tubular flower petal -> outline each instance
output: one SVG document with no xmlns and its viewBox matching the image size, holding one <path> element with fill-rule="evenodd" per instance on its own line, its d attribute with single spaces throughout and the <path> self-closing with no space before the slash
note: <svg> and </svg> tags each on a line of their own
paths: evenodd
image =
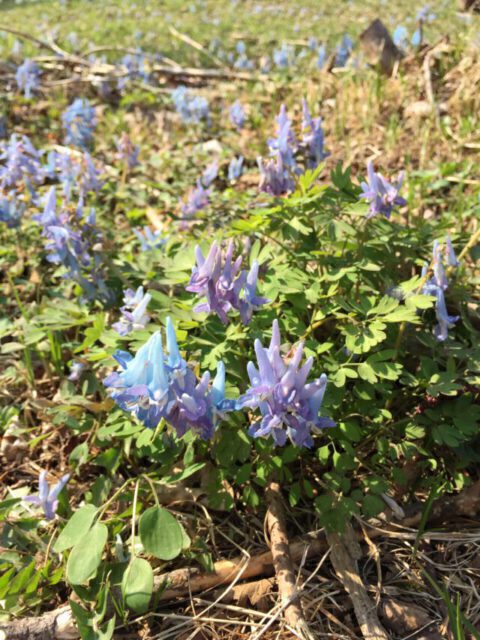
<svg viewBox="0 0 480 640">
<path fill-rule="evenodd" d="M 207 299 L 207 303 L 202 303 L 193 309 L 197 312 L 216 313 L 224 324 L 228 323 L 228 312 L 233 309 L 239 310 L 242 323 L 248 324 L 252 317 L 253 312 L 268 302 L 266 298 L 257 296 L 256 292 L 259 264 L 254 262 L 249 273 L 244 270 L 240 271 L 242 260 L 241 255 L 233 262 L 234 241 L 230 242 L 224 255 L 216 241 L 212 244 L 206 258 L 202 254 L 201 249 L 197 246 L 195 250 L 196 264 L 193 268 L 191 278 L 185 289 Z"/>
<path fill-rule="evenodd" d="M 406 200 L 398 195 L 403 181 L 403 172 L 399 177 L 396 183 L 391 184 L 380 174 L 374 171 L 373 165 L 370 161 L 367 166 L 368 177 L 367 182 L 362 182 L 361 185 L 363 192 L 359 197 L 366 199 L 370 204 L 370 209 L 369 218 L 379 214 L 384 215 L 387 219 L 390 218 L 393 209 L 398 206 L 403 206 L 407 204 Z"/>
<path fill-rule="evenodd" d="M 157 331 L 133 356 L 125 352 L 116 352 L 115 357 L 120 366 L 120 370 L 109 375 L 104 382 L 111 396 L 122 409 L 133 414 L 147 427 L 155 428 L 162 418 L 174 428 L 180 437 L 191 429 L 203 439 L 212 439 L 219 420 L 223 418 L 224 414 L 234 408 L 234 403 L 225 399 L 225 369 L 223 363 L 219 363 L 214 381 L 210 384 L 210 375 L 207 371 L 199 380 L 181 356 L 172 322 L 167 318 L 167 356 L 163 350 L 161 334 Z"/>
<path fill-rule="evenodd" d="M 267 437 L 271 435 L 277 445 L 284 446 L 288 437 L 295 446 L 313 446 L 312 432 L 334 425 L 333 421 L 318 415 L 321 407 L 326 387 L 327 379 L 324 373 L 313 382 L 305 383 L 314 359 L 308 360 L 299 370 L 304 344 L 300 344 L 289 362 L 279 356 L 280 336 L 278 323 L 275 319 L 272 329 L 272 338 L 268 348 L 264 348 L 259 340 L 254 341 L 258 365 L 258 370 L 251 361 L 247 367 L 251 388 L 237 401 L 237 408 L 247 407 L 260 410 L 262 418 L 250 426 L 249 433 L 255 437 Z"/>
</svg>

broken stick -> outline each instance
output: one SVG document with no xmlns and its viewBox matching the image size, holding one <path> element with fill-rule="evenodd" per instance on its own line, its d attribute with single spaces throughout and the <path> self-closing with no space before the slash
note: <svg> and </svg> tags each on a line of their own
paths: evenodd
<svg viewBox="0 0 480 640">
<path fill-rule="evenodd" d="M 288 625 L 298 632 L 302 638 L 313 638 L 303 613 L 301 603 L 297 591 L 294 564 L 290 550 L 286 527 L 285 516 L 279 483 L 271 482 L 267 488 L 266 495 L 268 506 L 266 517 L 266 525 L 270 540 L 271 553 L 282 604 L 286 604 L 284 611 L 284 618 Z"/>
<path fill-rule="evenodd" d="M 359 546 L 353 529 L 348 522 L 345 533 L 342 537 L 337 533 L 331 532 L 326 534 L 331 548 L 330 558 L 338 577 L 352 601 L 356 617 L 362 634 L 365 640 L 388 640 L 388 635 L 378 619 L 375 605 L 370 598 L 358 572 L 357 563 L 359 552 Z"/>
</svg>

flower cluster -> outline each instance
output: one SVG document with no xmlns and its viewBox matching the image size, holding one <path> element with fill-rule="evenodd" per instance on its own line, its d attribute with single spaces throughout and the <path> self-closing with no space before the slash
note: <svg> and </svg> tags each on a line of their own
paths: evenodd
<svg viewBox="0 0 480 640">
<path fill-rule="evenodd" d="M 460 316 L 450 316 L 447 311 L 444 293 L 448 287 L 448 282 L 445 266 L 452 268 L 456 268 L 459 264 L 454 251 L 450 238 L 447 236 L 444 248 L 435 240 L 433 247 L 433 255 L 431 264 L 425 263 L 422 272 L 422 278 L 427 277 L 431 265 L 433 273 L 433 275 L 426 282 L 422 290 L 423 294 L 435 296 L 436 300 L 435 304 L 437 321 L 438 323 L 434 329 L 434 334 L 439 341 L 445 341 L 448 336 L 448 329 L 452 327 L 458 320 Z"/>
<path fill-rule="evenodd" d="M 175 108 L 183 121 L 187 124 L 199 124 L 202 120 L 209 123 L 210 119 L 208 102 L 206 98 L 192 94 L 185 86 L 181 85 L 174 90 L 171 95 Z"/>
<path fill-rule="evenodd" d="M 103 249 L 101 232 L 96 228 L 95 210 L 93 208 L 86 214 L 83 210 L 82 200 L 76 208 L 63 203 L 58 213 L 55 187 L 51 187 L 46 196 L 45 205 L 43 213 L 32 217 L 44 228 L 42 234 L 46 241 L 47 259 L 54 264 L 62 266 L 67 270 L 62 277 L 73 280 L 81 287 L 86 298 L 90 300 L 100 299 L 106 302 L 110 302 L 112 295 L 105 282 L 105 276 L 102 266 L 102 253 Z"/>
<path fill-rule="evenodd" d="M 242 256 L 233 261 L 234 244 L 232 239 L 224 255 L 217 242 L 213 243 L 205 259 L 199 246 L 195 248 L 196 264 L 193 268 L 191 278 L 186 289 L 202 297 L 206 297 L 207 301 L 194 307 L 194 312 L 216 313 L 224 324 L 228 324 L 228 312 L 234 309 L 238 310 L 243 323 L 248 324 L 252 317 L 253 311 L 267 303 L 267 299 L 256 295 L 256 290 L 259 266 L 255 260 L 249 272 L 241 270 Z"/>
<path fill-rule="evenodd" d="M 302 140 L 306 153 L 306 167 L 314 170 L 329 154 L 324 148 L 324 132 L 322 126 L 322 120 L 320 117 L 316 118 L 312 118 L 306 100 L 302 99 L 302 106 L 303 117 L 302 126 Z"/>
<path fill-rule="evenodd" d="M 381 213 L 388 219 L 390 217 L 394 207 L 400 207 L 408 204 L 403 197 L 399 196 L 399 192 L 403 181 L 403 173 L 400 174 L 396 183 L 391 184 L 380 174 L 374 171 L 373 165 L 370 161 L 367 166 L 368 178 L 366 182 L 362 182 L 361 185 L 363 192 L 359 197 L 367 200 L 370 204 L 369 218 Z"/>
<path fill-rule="evenodd" d="M 247 370 L 251 384 L 247 392 L 237 401 L 237 408 L 260 409 L 262 418 L 250 426 L 249 433 L 255 437 L 267 437 L 271 435 L 277 445 L 282 446 L 286 443 L 288 437 L 294 445 L 310 447 L 314 444 L 311 435 L 312 431 L 334 426 L 334 422 L 328 418 L 318 416 L 322 404 L 327 382 L 325 374 L 308 384 L 307 379 L 313 364 L 312 356 L 300 367 L 303 351 L 303 343 L 299 345 L 288 362 L 280 353 L 280 334 L 277 320 L 275 320 L 272 329 L 272 336 L 269 348 L 264 348 L 258 338 L 254 344 L 258 368 L 252 362 L 248 363 Z"/>
<path fill-rule="evenodd" d="M 150 227 L 144 225 L 143 229 L 136 228 L 132 230 L 139 241 L 143 252 L 153 250 L 161 247 L 166 241 L 166 239 L 162 237 L 162 233 L 160 230 L 152 231 Z"/>
<path fill-rule="evenodd" d="M 200 178 L 197 182 L 196 187 L 190 189 L 186 200 L 181 207 L 182 212 L 186 218 L 191 218 L 199 211 L 205 208 L 209 203 L 210 190 L 205 188 Z"/>
<path fill-rule="evenodd" d="M 0 145 L 0 187 L 3 189 L 9 189 L 13 188 L 17 190 L 24 188 L 28 190 L 33 198 L 35 198 L 35 187 L 44 181 L 46 174 L 41 162 L 41 153 L 33 145 L 27 136 L 18 136 L 13 133 L 9 140 Z"/>
<path fill-rule="evenodd" d="M 134 144 L 127 133 L 123 132 L 116 144 L 118 152 L 118 159 L 123 162 L 128 169 L 131 170 L 140 164 L 138 158 L 140 149 L 138 145 Z"/>
<path fill-rule="evenodd" d="M 81 148 L 86 148 L 91 142 L 93 138 L 93 133 L 96 125 L 95 110 L 87 99 L 78 98 L 62 113 L 62 119 L 63 125 L 66 131 L 65 142 Z"/>
<path fill-rule="evenodd" d="M 51 489 L 47 480 L 47 471 L 41 471 L 39 478 L 39 491 L 38 495 L 26 496 L 24 500 L 36 506 L 41 507 L 47 520 L 54 520 L 58 505 L 58 496 L 70 478 L 70 474 L 65 474 Z"/>
<path fill-rule="evenodd" d="M 0 222 L 4 222 L 9 227 L 14 227 L 18 226 L 26 207 L 25 203 L 17 197 L 15 191 L 10 191 L 4 194 L 0 193 Z"/>
<path fill-rule="evenodd" d="M 229 164 L 228 169 L 228 180 L 231 182 L 238 180 L 242 174 L 243 168 L 244 157 L 241 155 L 232 159 Z"/>
<path fill-rule="evenodd" d="M 103 181 L 100 177 L 101 173 L 99 168 L 95 164 L 91 156 L 88 152 L 51 151 L 48 155 L 48 170 L 50 178 L 58 178 L 63 187 L 63 195 L 68 203 L 71 199 L 72 191 L 76 188 L 81 198 L 84 198 L 88 192 L 93 192 L 97 193 L 103 185 Z"/>
<path fill-rule="evenodd" d="M 245 110 L 243 106 L 238 99 L 229 109 L 229 114 L 231 123 L 238 129 L 236 130 L 241 130 L 244 126 L 246 118 Z"/>
<path fill-rule="evenodd" d="M 34 91 L 39 88 L 40 82 L 40 70 L 37 64 L 33 61 L 27 58 L 22 64 L 18 66 L 15 77 L 19 90 L 23 91 L 25 99 L 30 99 Z"/>
<path fill-rule="evenodd" d="M 124 75 L 118 79 L 117 86 L 120 91 L 125 88 L 129 81 L 133 81 L 139 79 L 146 83 L 148 83 L 150 79 L 150 73 L 145 55 L 140 51 L 135 54 L 127 54 L 121 59 L 120 64 L 124 73 Z"/>
<path fill-rule="evenodd" d="M 268 140 L 270 155 L 268 159 L 258 158 L 257 162 L 260 170 L 260 180 L 259 189 L 271 195 L 279 196 L 295 190 L 295 178 L 303 173 L 307 169 L 314 169 L 329 155 L 324 148 L 324 134 L 320 118 L 312 118 L 307 104 L 304 99 L 302 103 L 303 116 L 300 141 L 296 137 L 292 127 L 292 123 L 287 113 L 285 105 L 282 105 L 279 114 L 276 119 L 277 124 L 275 137 Z"/>
<path fill-rule="evenodd" d="M 111 396 L 122 409 L 133 414 L 147 427 L 155 428 L 162 418 L 177 431 L 179 438 L 191 429 L 205 440 L 213 437 L 217 424 L 226 412 L 234 409 L 234 402 L 225 399 L 225 369 L 222 361 L 218 364 L 216 377 L 210 383 L 210 373 L 206 372 L 199 380 L 181 356 L 172 322 L 167 317 L 166 329 L 168 357 L 164 354 L 160 332 L 156 332 L 133 356 L 127 352 L 117 352 L 114 357 L 120 365 L 120 370 L 109 375 L 104 382 Z"/>
<path fill-rule="evenodd" d="M 146 313 L 147 307 L 151 299 L 151 295 L 145 292 L 141 285 L 136 291 L 130 289 L 124 290 L 124 306 L 120 309 L 122 316 L 120 320 L 111 326 L 119 335 L 124 336 L 135 330 L 143 328 L 147 325 L 150 319 L 149 315 Z"/>
</svg>

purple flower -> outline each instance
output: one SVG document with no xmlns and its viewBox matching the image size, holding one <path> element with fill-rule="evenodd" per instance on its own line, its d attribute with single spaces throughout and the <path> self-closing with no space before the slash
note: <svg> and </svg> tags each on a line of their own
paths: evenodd
<svg viewBox="0 0 480 640">
<path fill-rule="evenodd" d="M 280 48 L 274 49 L 273 56 L 273 61 L 277 68 L 282 69 L 286 69 L 292 64 L 293 58 L 293 53 L 292 48 L 284 43 L 283 42 Z"/>
<path fill-rule="evenodd" d="M 96 125 L 95 110 L 87 99 L 78 98 L 62 113 L 62 121 L 66 132 L 65 143 L 83 148 L 87 147 L 93 139 L 93 132 Z"/>
<path fill-rule="evenodd" d="M 135 330 L 143 328 L 147 325 L 150 319 L 149 315 L 146 313 L 147 307 L 151 299 L 151 295 L 145 292 L 141 285 L 135 292 L 128 288 L 124 293 L 124 306 L 120 309 L 122 316 L 120 320 L 111 326 L 119 335 L 124 336 Z"/>
<path fill-rule="evenodd" d="M 259 190 L 274 196 L 279 196 L 295 190 L 295 183 L 293 177 L 284 165 L 282 155 L 278 152 L 276 158 L 264 159 L 260 157 L 256 159 L 260 172 L 260 177 Z"/>
<path fill-rule="evenodd" d="M 18 199 L 15 191 L 13 190 L 5 193 L 0 193 L 0 222 L 4 222 L 10 228 L 17 227 L 19 224 L 26 207 L 25 203 Z"/>
<path fill-rule="evenodd" d="M 122 70 L 125 75 L 117 80 L 117 86 L 120 91 L 124 89 L 129 81 L 133 81 L 139 79 L 146 83 L 148 83 L 150 79 L 150 74 L 145 56 L 140 50 L 135 54 L 126 54 L 121 61 Z"/>
<path fill-rule="evenodd" d="M 58 506 L 58 496 L 70 478 L 70 474 L 65 474 L 56 485 L 51 489 L 48 483 L 46 471 L 41 471 L 39 478 L 39 494 L 36 496 L 28 496 L 24 498 L 24 500 L 36 506 L 42 507 L 46 518 L 50 520 L 54 519 Z"/>
<path fill-rule="evenodd" d="M 113 295 L 106 285 L 104 268 L 102 264 L 103 238 L 96 226 L 94 209 L 90 210 L 87 215 L 83 210 L 83 203 L 82 199 L 74 211 L 64 202 L 58 212 L 55 187 L 51 187 L 46 196 L 43 213 L 32 217 L 43 227 L 42 235 L 46 240 L 47 260 L 54 264 L 63 265 L 66 271 L 62 277 L 66 279 L 71 279 L 81 286 L 87 300 L 100 299 L 108 303 Z"/>
<path fill-rule="evenodd" d="M 291 126 L 291 121 L 288 116 L 285 105 L 282 103 L 279 114 L 276 119 L 276 137 L 268 139 L 268 145 L 272 156 L 276 156 L 278 152 L 281 156 L 283 166 L 287 167 L 296 172 L 297 171 L 294 157 L 298 144 Z"/>
<path fill-rule="evenodd" d="M 244 159 L 242 155 L 241 155 L 236 158 L 234 157 L 230 162 L 228 168 L 228 178 L 231 183 L 239 179 L 242 174 L 243 166 Z"/>
<path fill-rule="evenodd" d="M 238 99 L 230 108 L 229 113 L 231 123 L 240 131 L 244 126 L 246 118 L 245 110 L 243 106 Z"/>
<path fill-rule="evenodd" d="M 193 268 L 191 278 L 186 290 L 195 293 L 201 297 L 205 297 L 207 301 L 194 306 L 194 312 L 216 313 L 224 324 L 229 324 L 228 313 L 234 309 L 239 311 L 243 324 L 249 324 L 253 311 L 267 303 L 268 299 L 256 296 L 256 289 L 258 274 L 258 263 L 254 262 L 249 273 L 244 270 L 240 271 L 242 260 L 241 255 L 233 262 L 234 244 L 231 240 L 224 255 L 216 242 L 213 243 L 205 259 L 199 246 L 195 247 L 196 264 Z"/>
<path fill-rule="evenodd" d="M 327 51 L 326 46 L 322 44 L 318 49 L 317 54 L 317 58 L 316 65 L 317 69 L 322 69 L 325 65 L 327 58 Z"/>
<path fill-rule="evenodd" d="M 362 182 L 361 185 L 363 192 L 359 197 L 366 199 L 370 204 L 370 212 L 368 217 L 372 217 L 378 214 L 382 214 L 388 219 L 390 217 L 394 207 L 399 206 L 403 206 L 407 204 L 406 200 L 398 195 L 400 189 L 403 181 L 403 173 L 400 174 L 396 183 L 391 184 L 380 174 L 375 172 L 372 164 L 370 161 L 367 166 L 368 176 L 367 182 Z"/>
<path fill-rule="evenodd" d="M 74 360 L 71 365 L 70 369 L 70 373 L 67 378 L 70 381 L 75 382 L 79 380 L 86 366 L 86 364 L 78 360 Z"/>
<path fill-rule="evenodd" d="M 261 409 L 262 418 L 250 427 L 249 434 L 255 437 L 273 437 L 275 444 L 284 446 L 288 437 L 294 445 L 310 447 L 314 444 L 311 433 L 335 424 L 330 418 L 318 417 L 325 391 L 327 382 L 325 374 L 308 384 L 307 378 L 313 364 L 312 356 L 300 367 L 303 351 L 303 342 L 299 345 L 288 362 L 280 353 L 280 335 L 278 321 L 274 320 L 272 330 L 272 337 L 269 348 L 264 348 L 258 338 L 254 344 L 258 368 L 252 362 L 248 363 L 247 370 L 251 384 L 246 394 L 239 399 L 237 408 Z"/>
<path fill-rule="evenodd" d="M 312 118 L 305 99 L 303 99 L 302 104 L 303 115 L 302 128 L 302 141 L 306 148 L 307 152 L 306 167 L 314 169 L 330 154 L 324 150 L 324 133 L 322 127 L 322 122 L 321 118 Z"/>
<path fill-rule="evenodd" d="M 125 163 L 129 170 L 131 170 L 140 164 L 138 159 L 139 153 L 139 146 L 134 144 L 127 133 L 123 132 L 120 138 L 116 144 L 118 151 L 118 158 Z"/>
<path fill-rule="evenodd" d="M 185 217 L 190 218 L 194 216 L 199 211 L 205 208 L 209 203 L 210 190 L 205 188 L 200 178 L 199 180 L 198 178 L 196 187 L 191 189 L 188 194 L 186 202 L 181 205 L 181 209 Z"/>
<path fill-rule="evenodd" d="M 208 102 L 206 98 L 192 94 L 185 86 L 181 85 L 172 92 L 171 96 L 177 112 L 185 123 L 190 124 L 188 123 L 198 124 L 203 120 L 209 123 L 210 119 Z"/>
<path fill-rule="evenodd" d="M 24 97 L 29 100 L 32 96 L 32 93 L 40 86 L 40 70 L 37 64 L 33 60 L 27 59 L 17 68 L 16 75 L 16 80 L 18 88 L 24 92 Z"/>
<path fill-rule="evenodd" d="M 144 226 L 143 229 L 132 229 L 137 238 L 140 242 L 142 251 L 150 251 L 161 247 L 166 242 L 166 238 L 161 238 L 161 230 L 152 231 L 149 226 Z"/>
<path fill-rule="evenodd" d="M 258 262 L 254 261 L 250 270 L 247 275 L 243 290 L 243 297 L 239 299 L 239 309 L 242 322 L 246 325 L 250 323 L 253 313 L 261 307 L 269 302 L 268 298 L 257 296 L 256 292 L 259 268 Z"/>
<path fill-rule="evenodd" d="M 439 322 L 434 329 L 434 334 L 439 341 L 445 341 L 448 336 L 448 329 L 453 327 L 455 323 L 459 320 L 459 316 L 450 316 L 447 311 L 445 299 L 445 292 L 448 287 L 448 281 L 443 258 L 448 266 L 453 268 L 459 265 L 449 236 L 447 236 L 444 249 L 437 240 L 433 245 L 433 251 L 432 264 L 433 276 L 427 280 L 422 290 L 424 294 L 436 297 L 435 305 L 437 322 Z M 429 264 L 425 263 L 422 269 L 422 278 L 425 278 L 428 272 Z"/>
<path fill-rule="evenodd" d="M 45 171 L 41 162 L 41 153 L 37 151 L 27 136 L 18 136 L 13 133 L 8 142 L 4 142 L 0 146 L 0 186 L 4 188 L 16 188 L 22 184 L 26 186 L 34 198 L 35 196 L 34 186 L 42 183 L 45 178 Z"/>
<path fill-rule="evenodd" d="M 352 51 L 353 47 L 353 41 L 349 36 L 345 34 L 342 39 L 340 43 L 337 47 L 335 61 L 335 67 L 344 67 L 347 63 Z"/>
<path fill-rule="evenodd" d="M 118 352 L 114 355 L 120 366 L 120 372 L 113 372 L 104 382 L 111 396 L 123 410 L 130 412 L 147 427 L 155 428 L 162 418 L 176 430 L 178 436 L 184 435 L 188 430 L 192 430 L 204 439 L 210 439 L 214 435 L 217 424 L 226 411 L 234 409 L 234 403 L 225 399 L 225 370 L 222 361 L 218 364 L 216 377 L 210 385 L 210 375 L 207 371 L 199 381 L 180 354 L 172 321 L 168 317 L 166 330 L 168 357 L 164 354 L 161 333 L 157 332 L 132 356 L 126 352 Z"/>
<path fill-rule="evenodd" d="M 218 162 L 219 161 L 215 160 L 209 164 L 204 171 L 201 178 L 201 182 L 203 187 L 208 188 L 217 177 L 219 168 L 218 166 Z"/>
</svg>

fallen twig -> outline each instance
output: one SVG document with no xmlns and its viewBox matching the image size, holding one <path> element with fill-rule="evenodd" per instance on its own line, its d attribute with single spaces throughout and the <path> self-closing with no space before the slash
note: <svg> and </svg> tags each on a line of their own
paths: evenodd
<svg viewBox="0 0 480 640">
<path fill-rule="evenodd" d="M 224 66 L 223 62 L 216 56 L 209 51 L 201 44 L 189 36 L 180 32 L 172 26 L 170 26 L 169 29 L 170 34 L 181 41 L 193 48 L 202 53 L 220 67 Z"/>
<path fill-rule="evenodd" d="M 357 565 L 360 549 L 355 534 L 351 525 L 347 524 L 345 532 L 342 536 L 334 532 L 326 533 L 331 549 L 330 558 L 339 579 L 352 600 L 356 617 L 363 636 L 366 640 L 388 640 L 388 635 L 378 619 L 375 605 L 371 600 L 359 575 Z"/>
<path fill-rule="evenodd" d="M 303 637 L 308 638 L 312 637 L 305 619 L 297 592 L 295 573 L 293 561 L 291 557 L 284 512 L 279 483 L 271 482 L 267 488 L 266 495 L 268 506 L 266 517 L 266 526 L 270 539 L 270 546 L 280 595 L 282 603 L 290 603 L 285 607 L 284 614 L 286 623 L 296 630 Z"/>
</svg>

